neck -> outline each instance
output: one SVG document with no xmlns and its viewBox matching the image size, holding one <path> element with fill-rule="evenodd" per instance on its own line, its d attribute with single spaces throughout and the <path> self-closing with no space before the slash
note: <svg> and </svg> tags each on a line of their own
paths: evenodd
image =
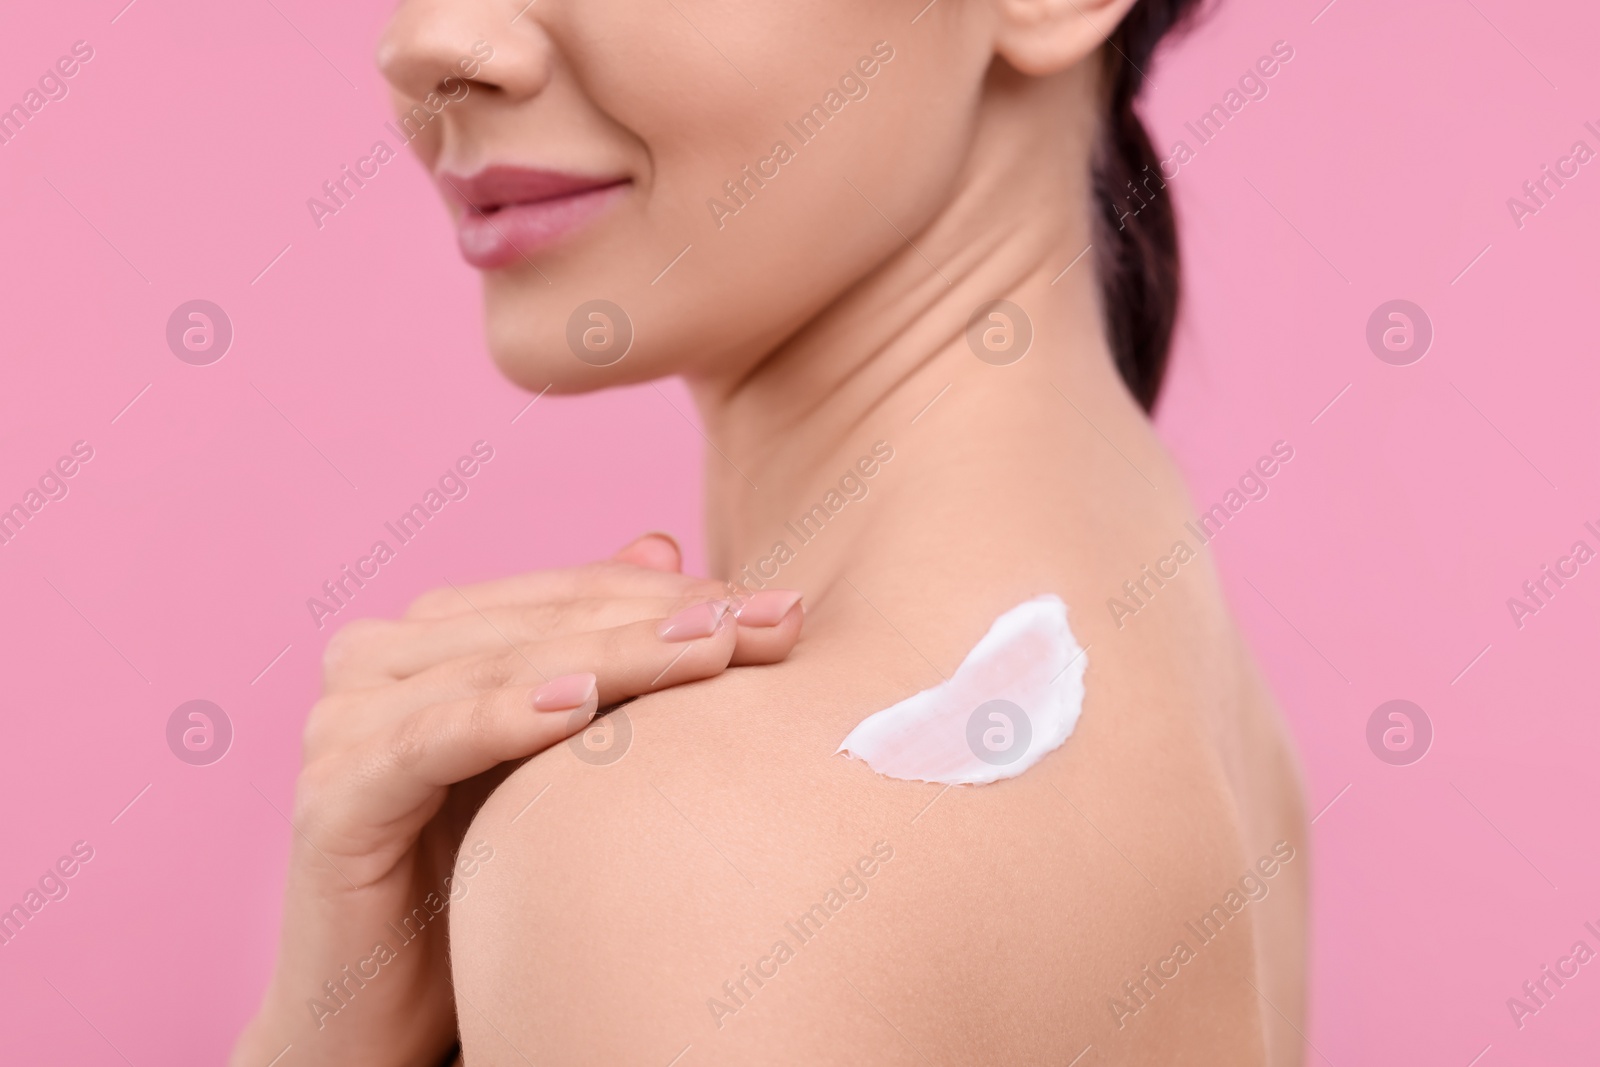
<svg viewBox="0 0 1600 1067">
<path fill-rule="evenodd" d="M 1090 153 L 1094 135 L 1093 93 L 1084 91 L 1085 69 L 1044 80 L 1023 78 L 1000 66 L 991 74 L 964 166 L 949 197 L 873 270 L 781 344 L 733 376 L 690 381 L 709 442 L 706 473 L 708 563 L 712 573 L 751 588 L 748 579 L 816 594 L 862 560 L 861 541 L 890 529 L 949 528 L 934 513 L 995 493 L 997 482 L 1045 484 L 1092 442 L 1063 424 L 1107 410 L 1138 416 L 1116 376 L 1100 321 L 1093 253 L 1080 256 L 1091 242 Z M 1025 357 L 1003 366 L 979 359 L 968 341 L 968 324 L 979 306 L 1000 298 L 1024 310 L 1026 325 L 1005 313 L 983 327 L 1032 331 Z M 894 230 L 864 201 L 860 225 Z"/>
</svg>

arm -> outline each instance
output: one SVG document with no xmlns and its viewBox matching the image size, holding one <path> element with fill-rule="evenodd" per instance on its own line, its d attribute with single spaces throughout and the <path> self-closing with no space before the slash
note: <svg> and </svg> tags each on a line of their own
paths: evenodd
<svg viewBox="0 0 1600 1067">
<path fill-rule="evenodd" d="M 1086 719 L 1070 743 L 1019 778 L 987 786 L 949 788 L 884 778 L 832 752 L 854 721 L 918 685 L 916 669 L 890 647 L 828 645 L 819 616 L 802 655 L 759 674 L 722 676 L 630 704 L 634 741 L 626 759 L 600 770 L 539 757 L 516 771 L 481 809 L 470 834 L 493 843 L 497 858 L 452 917 L 453 961 L 466 1063 L 472 1067 L 631 1062 L 666 1064 L 691 1045 L 681 1064 L 837 1064 L 1068 1063 L 1091 1043 L 1097 1049 L 1079 1063 L 1262 1063 L 1260 1002 L 1247 981 L 1254 969 L 1254 902 L 1204 945 L 1185 927 L 1221 901 L 1256 857 L 1243 853 L 1228 788 L 1197 725 L 1159 692 L 1123 692 Z M 1186 938 L 1196 955 L 1141 1007 L 1125 990 Z M 528 817 L 511 820 L 531 797 L 543 795 Z"/>
<path fill-rule="evenodd" d="M 677 555 L 646 539 L 612 562 L 427 595 L 400 622 L 366 622 L 344 629 L 329 646 L 325 695 L 306 722 L 303 768 L 296 786 L 292 848 L 279 960 L 262 1008 L 239 1039 L 231 1062 L 240 1067 L 263 1067 L 292 1047 L 296 1064 L 438 1064 L 456 1033 L 442 917 L 449 903 L 463 899 L 493 856 L 492 845 L 462 836 L 478 805 L 514 762 L 550 748 L 585 728 L 600 706 L 723 671 L 731 663 L 771 662 L 788 654 L 800 627 L 798 608 L 760 628 L 704 607 L 723 587 L 676 574 Z M 662 637 L 657 628 L 687 607 L 690 618 Z"/>
</svg>

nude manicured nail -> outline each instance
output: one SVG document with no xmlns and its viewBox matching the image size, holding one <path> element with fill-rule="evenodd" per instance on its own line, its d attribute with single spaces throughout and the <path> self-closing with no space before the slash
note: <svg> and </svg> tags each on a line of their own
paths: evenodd
<svg viewBox="0 0 1600 1067">
<path fill-rule="evenodd" d="M 694 605 L 683 610 L 658 625 L 656 633 L 661 640 L 669 642 L 681 642 L 705 638 L 714 634 L 728 610 L 730 604 L 726 599 Z"/>
<path fill-rule="evenodd" d="M 733 613 L 740 625 L 752 627 L 769 627 L 777 625 L 802 598 L 801 592 L 790 590 L 762 590 L 749 597 Z"/>
<path fill-rule="evenodd" d="M 596 691 L 597 679 L 593 673 L 577 673 L 558 677 L 544 684 L 534 691 L 531 701 L 535 710 L 543 712 L 564 711 L 581 707 L 589 701 Z"/>
</svg>

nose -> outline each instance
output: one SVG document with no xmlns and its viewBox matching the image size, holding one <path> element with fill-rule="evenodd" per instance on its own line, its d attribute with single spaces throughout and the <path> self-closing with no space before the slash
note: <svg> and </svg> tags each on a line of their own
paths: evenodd
<svg viewBox="0 0 1600 1067">
<path fill-rule="evenodd" d="M 475 89 L 491 89 L 513 103 L 539 94 L 550 78 L 551 43 L 531 11 L 516 0 L 402 0 L 379 41 L 377 66 L 396 92 L 419 101 L 435 90 L 447 95 L 457 79 L 471 82 Z"/>
</svg>

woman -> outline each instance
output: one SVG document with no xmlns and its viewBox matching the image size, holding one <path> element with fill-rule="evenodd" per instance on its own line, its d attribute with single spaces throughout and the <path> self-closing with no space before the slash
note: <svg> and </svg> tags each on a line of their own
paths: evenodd
<svg viewBox="0 0 1600 1067">
<path fill-rule="evenodd" d="M 710 583 L 685 577 L 670 540 L 646 536 L 609 563 L 429 594 L 401 621 L 346 628 L 329 648 L 327 697 L 310 716 L 279 970 L 234 1062 L 434 1064 L 459 1055 L 465 1063 L 1299 1063 L 1307 860 L 1298 778 L 1279 718 L 1227 612 L 1208 557 L 1173 551 L 1194 511 L 1146 416 L 1159 390 L 1178 293 L 1172 207 L 1132 104 L 1158 40 L 1194 6 L 1185 0 L 941 0 L 903 4 L 456 0 L 403 0 L 378 52 L 402 112 L 434 113 L 415 143 L 456 219 L 463 256 L 483 272 L 491 348 L 502 372 L 531 391 L 577 392 L 678 374 L 690 383 L 705 429 Z M 1044 594 L 1062 598 L 1087 671 L 1076 730 L 1018 774 L 960 789 L 885 773 L 838 750 L 858 723 L 948 678 L 1008 610 Z M 639 697 L 583 733 L 598 708 Z"/>
</svg>

